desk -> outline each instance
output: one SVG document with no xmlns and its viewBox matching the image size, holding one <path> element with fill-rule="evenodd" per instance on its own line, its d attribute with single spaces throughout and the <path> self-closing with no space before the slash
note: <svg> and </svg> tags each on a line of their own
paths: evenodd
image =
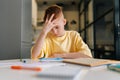
<svg viewBox="0 0 120 80">
<path fill-rule="evenodd" d="M 87 70 L 86 71 L 82 70 L 84 71 L 80 73 L 82 74 L 79 74 L 77 79 L 75 80 L 120 80 L 120 73 L 112 71 L 107 69 L 105 65 L 104 66 L 94 67 L 87 67 L 78 65 L 70 64 L 67 63 L 65 66 L 80 67 L 83 69 Z M 20 62 L 20 60 L 18 59 L 14 59 L 16 60 L 1 60 L 0 63 L 0 79 L 5 80 L 51 80 L 49 79 L 43 79 L 39 77 L 34 76 L 40 72 L 25 70 L 13 70 L 9 68 L 11 67 L 1 65 L 1 63 L 11 62 L 13 63 Z M 26 59 L 27 63 L 28 62 L 32 61 L 30 59 Z"/>
</svg>

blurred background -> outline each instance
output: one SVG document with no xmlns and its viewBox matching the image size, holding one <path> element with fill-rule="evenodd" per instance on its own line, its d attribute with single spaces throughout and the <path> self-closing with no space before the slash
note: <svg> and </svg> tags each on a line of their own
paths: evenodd
<svg viewBox="0 0 120 80">
<path fill-rule="evenodd" d="M 62 7 L 64 15 L 67 20 L 67 24 L 65 25 L 65 29 L 68 30 L 73 30 L 78 31 L 83 39 L 88 45 L 92 52 L 92 54 L 94 58 L 110 59 L 115 59 L 120 60 L 120 33 L 120 1 L 118 0 L 1 0 L 0 3 L 0 11 L 1 9 L 0 16 L 0 55 L 1 53 L 0 59 L 6 59 L 25 58 L 30 58 L 30 50 L 31 48 L 34 44 L 42 28 L 43 22 L 43 18 L 45 10 L 45 9 L 51 5 L 58 5 Z"/>
</svg>

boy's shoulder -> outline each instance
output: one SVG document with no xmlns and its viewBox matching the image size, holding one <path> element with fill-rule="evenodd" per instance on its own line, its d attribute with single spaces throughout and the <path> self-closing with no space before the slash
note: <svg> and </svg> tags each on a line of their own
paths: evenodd
<svg viewBox="0 0 120 80">
<path fill-rule="evenodd" d="M 70 31 L 66 31 L 66 37 L 68 37 L 72 39 L 80 38 L 80 33 L 76 31 L 72 31 L 74 30 Z"/>
</svg>

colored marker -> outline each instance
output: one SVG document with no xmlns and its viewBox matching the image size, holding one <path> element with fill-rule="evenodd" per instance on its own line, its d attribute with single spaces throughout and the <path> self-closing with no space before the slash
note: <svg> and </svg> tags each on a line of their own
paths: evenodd
<svg viewBox="0 0 120 80">
<path fill-rule="evenodd" d="M 40 61 L 63 61 L 63 58 L 40 58 Z"/>
<path fill-rule="evenodd" d="M 37 71 L 41 71 L 43 69 L 39 67 L 32 67 L 20 66 L 11 66 L 11 69 L 22 70 L 20 69 L 30 70 Z"/>
</svg>

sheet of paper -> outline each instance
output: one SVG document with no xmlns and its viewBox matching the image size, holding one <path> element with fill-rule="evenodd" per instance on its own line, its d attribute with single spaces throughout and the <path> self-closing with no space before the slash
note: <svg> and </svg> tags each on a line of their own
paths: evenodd
<svg viewBox="0 0 120 80">
<path fill-rule="evenodd" d="M 2 68 L 6 67 L 10 68 L 10 66 L 19 66 L 32 67 L 40 67 L 44 69 L 49 68 L 55 66 L 64 66 L 65 64 L 66 63 L 56 62 L 35 62 L 27 61 L 26 63 L 20 62 L 14 62 L 10 61 L 12 62 L 4 62 L 0 63 L 0 67 Z"/>
<path fill-rule="evenodd" d="M 43 68 L 43 69 L 52 67 L 57 66 L 64 66 L 65 64 L 66 63 L 62 63 L 52 62 L 38 62 L 34 63 L 22 64 L 22 66 L 24 66 L 28 67 L 26 66 L 31 67 L 39 67 Z"/>
</svg>

